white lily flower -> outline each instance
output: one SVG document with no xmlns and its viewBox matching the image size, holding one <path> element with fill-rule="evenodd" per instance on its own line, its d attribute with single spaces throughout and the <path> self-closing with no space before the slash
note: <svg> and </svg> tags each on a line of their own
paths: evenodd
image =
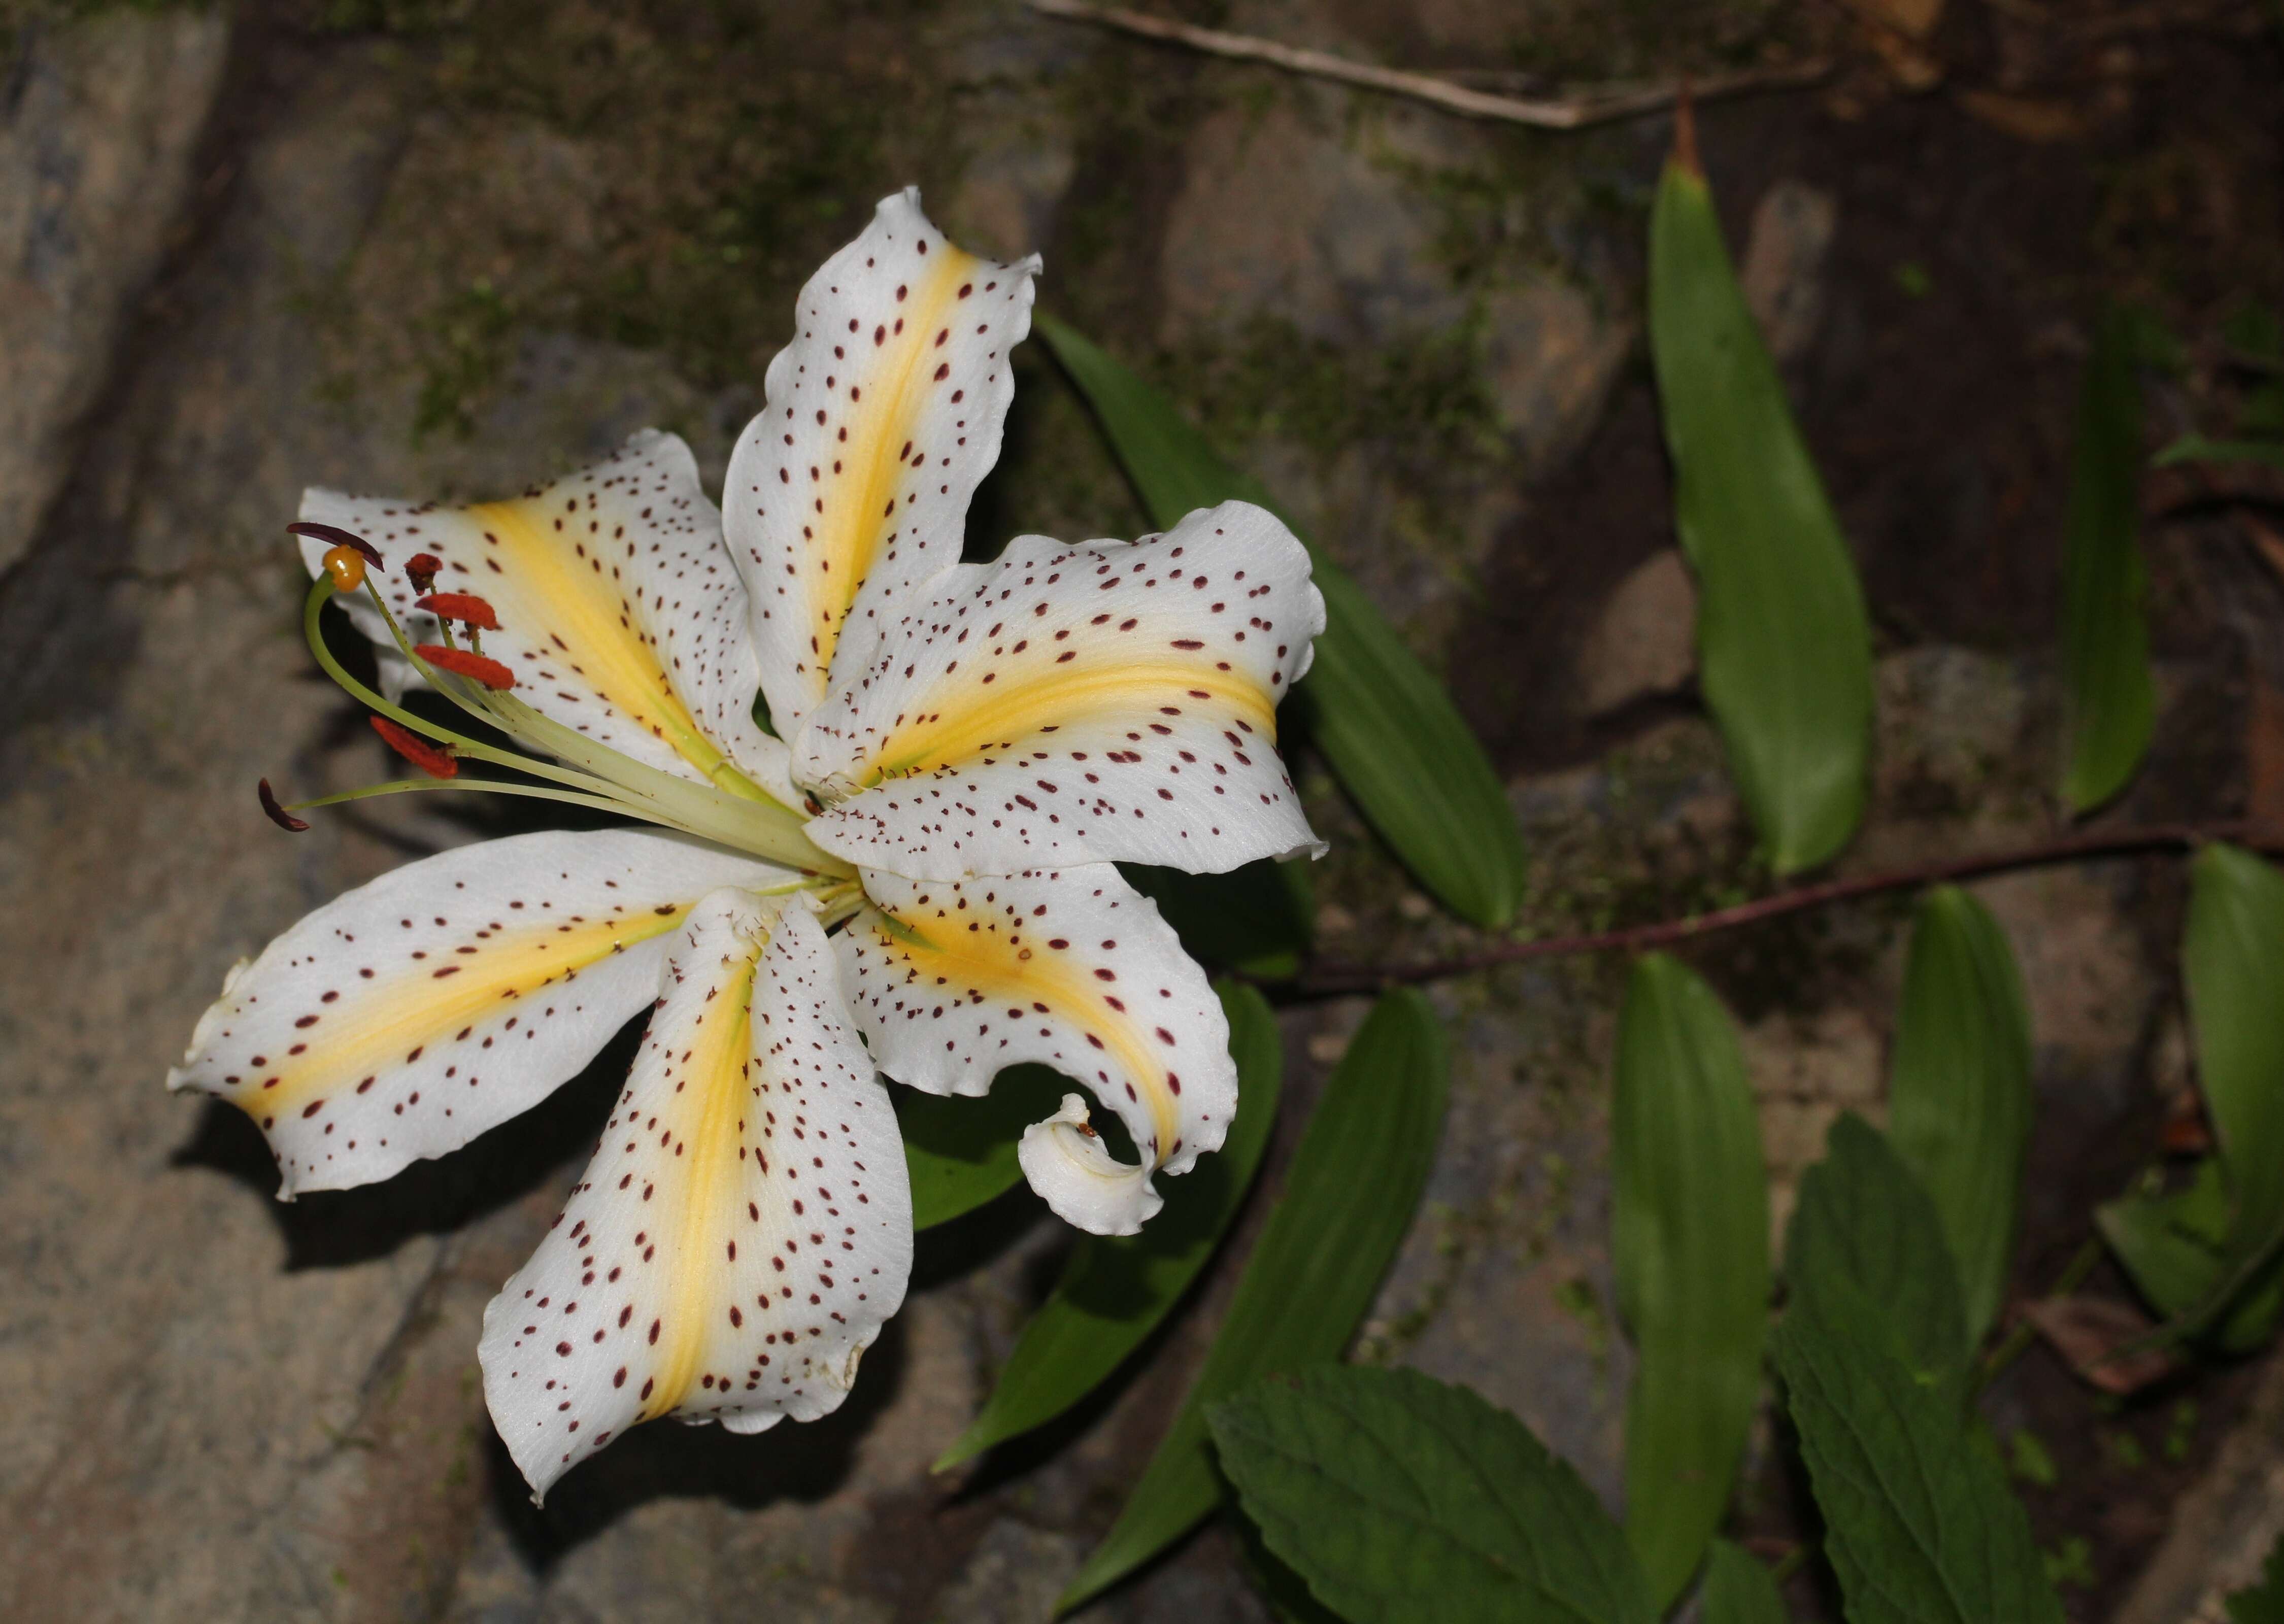
<svg viewBox="0 0 2284 1624">
<path fill-rule="evenodd" d="M 1053 1064 L 1120 1117 L 1139 1160 L 1111 1156 L 1078 1096 L 1023 1137 L 1021 1165 L 1055 1212 L 1095 1233 L 1131 1233 L 1158 1208 L 1154 1174 L 1180 1174 L 1222 1143 L 1236 1099 L 1225 1022 L 1203 972 L 1114 860 L 1210 871 L 1318 849 L 1275 748 L 1275 705 L 1305 669 L 1324 616 L 1302 546 L 1268 513 L 1230 503 L 1139 543 L 1018 541 L 993 565 L 958 564 L 966 502 L 996 458 L 1037 261 L 998 265 L 946 243 L 904 192 L 803 290 L 798 336 L 769 368 L 766 402 L 732 457 L 726 527 L 678 439 L 645 433 L 599 466 L 513 500 L 450 509 L 310 491 L 302 510 L 311 649 L 400 752 L 439 776 L 297 804 L 443 786 L 540 796 L 609 810 L 662 829 L 519 836 L 416 862 L 317 910 L 232 974 L 168 1081 L 237 1103 L 262 1128 L 281 1166 L 280 1196 L 367 1183 L 457 1147 L 544 1098 L 648 1004 L 652 1030 L 594 1159 L 546 1242 L 488 1309 L 482 1357 L 494 1418 L 536 1491 L 633 1423 L 667 1414 L 751 1430 L 833 1409 L 906 1284 L 912 1235 L 901 1151 L 874 1067 L 917 1089 L 976 1095 L 1017 1060 Z M 382 652 L 385 694 L 356 683 L 323 647 L 317 613 L 336 594 Z M 504 750 L 402 707 L 394 694 L 423 682 L 523 747 Z M 473 760 L 524 775 L 479 782 L 457 776 Z M 384 549 L 403 574 L 367 579 Z"/>
</svg>

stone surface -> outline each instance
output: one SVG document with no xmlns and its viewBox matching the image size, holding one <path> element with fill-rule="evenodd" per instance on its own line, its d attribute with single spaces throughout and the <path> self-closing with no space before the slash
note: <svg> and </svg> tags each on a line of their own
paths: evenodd
<svg viewBox="0 0 2284 1624">
<path fill-rule="evenodd" d="M 1745 296 L 1779 368 L 1792 367 L 1805 355 L 1823 319 L 1825 301 L 1824 271 L 1837 224 L 1836 201 L 1829 192 L 1793 179 L 1770 186 L 1756 207 L 1739 277 Z"/>
<path fill-rule="evenodd" d="M 1583 708 L 1590 716 L 1608 714 L 1639 700 L 1669 695 L 1682 688 L 1694 675 L 1697 593 L 1679 550 L 1667 548 L 1628 574 L 1610 596 L 1584 642 L 1576 669 Z"/>
<path fill-rule="evenodd" d="M 147 17 L 116 12 L 73 27 L 31 29 L 0 104 L 0 574 L 22 558 L 67 468 L 85 418 L 106 380 L 113 347 L 184 210 L 192 179 L 192 155 L 222 81 L 230 31 L 223 12 L 184 9 Z"/>
</svg>

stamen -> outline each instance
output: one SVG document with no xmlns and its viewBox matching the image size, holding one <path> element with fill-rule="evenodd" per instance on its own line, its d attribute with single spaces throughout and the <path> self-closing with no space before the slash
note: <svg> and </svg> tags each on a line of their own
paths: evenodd
<svg viewBox="0 0 2284 1624">
<path fill-rule="evenodd" d="M 442 560 L 432 553 L 424 551 L 414 554 L 404 565 L 404 574 L 416 593 L 426 594 L 430 591 L 435 577 L 443 568 Z"/>
<path fill-rule="evenodd" d="M 340 527 L 311 521 L 298 521 L 286 526 L 289 533 L 325 541 L 335 547 L 348 547 L 361 554 L 366 562 L 374 568 L 386 568 L 385 559 L 379 550 L 366 540 Z"/>
<path fill-rule="evenodd" d="M 366 561 L 360 552 L 347 546 L 333 546 L 322 556 L 321 563 L 336 590 L 344 593 L 354 592 L 364 581 L 367 572 Z"/>
<path fill-rule="evenodd" d="M 475 595 L 462 593 L 438 593 L 419 597 L 413 606 L 435 615 L 440 621 L 459 621 L 470 627 L 488 630 L 501 629 L 495 611 L 486 599 Z"/>
<path fill-rule="evenodd" d="M 258 781 L 258 796 L 264 814 L 276 824 L 291 832 L 305 832 L 311 826 L 306 821 L 292 816 L 280 805 L 266 777 Z"/>
<path fill-rule="evenodd" d="M 434 746 L 386 717 L 376 715 L 368 718 L 376 733 L 400 756 L 441 780 L 457 777 L 459 765 L 450 746 Z"/>
<path fill-rule="evenodd" d="M 431 665 L 468 678 L 495 691 L 507 690 L 516 685 L 513 673 L 501 662 L 470 652 L 435 644 L 417 644 L 414 652 Z"/>
</svg>

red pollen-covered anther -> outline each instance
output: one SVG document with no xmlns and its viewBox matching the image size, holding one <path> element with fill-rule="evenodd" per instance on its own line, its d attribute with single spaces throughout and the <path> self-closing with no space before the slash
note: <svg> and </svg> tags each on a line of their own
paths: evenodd
<svg viewBox="0 0 2284 1624">
<path fill-rule="evenodd" d="M 286 811 L 278 801 L 268 780 L 263 778 L 258 781 L 258 797 L 264 814 L 276 824 L 291 832 L 306 832 L 310 826 L 309 823 Z"/>
<path fill-rule="evenodd" d="M 450 746 L 433 744 L 386 717 L 375 715 L 368 718 L 373 729 L 394 752 L 435 778 L 449 779 L 458 776 L 458 763 Z"/>
<path fill-rule="evenodd" d="M 405 562 L 404 574 L 416 592 L 425 594 L 430 591 L 435 577 L 443 569 L 443 561 L 434 554 L 424 551 L 415 554 Z"/>
<path fill-rule="evenodd" d="M 515 686 L 513 672 L 499 661 L 465 651 L 433 644 L 419 644 L 414 652 L 430 665 L 462 675 L 494 690 L 505 690 Z"/>
<path fill-rule="evenodd" d="M 482 597 L 464 593 L 433 593 L 417 599 L 414 607 L 429 613 L 442 620 L 462 622 L 487 630 L 499 630 L 499 623 L 493 607 Z"/>
<path fill-rule="evenodd" d="M 323 541 L 332 546 L 348 546 L 363 555 L 370 565 L 376 568 L 385 568 L 385 560 L 379 551 L 365 539 L 340 527 L 311 521 L 297 521 L 286 527 L 289 533 Z"/>
</svg>

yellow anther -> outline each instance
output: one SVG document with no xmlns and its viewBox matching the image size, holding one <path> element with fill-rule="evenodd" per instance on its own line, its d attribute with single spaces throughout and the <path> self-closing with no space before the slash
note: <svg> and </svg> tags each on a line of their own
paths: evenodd
<svg viewBox="0 0 2284 1624">
<path fill-rule="evenodd" d="M 353 592 L 363 585 L 366 573 L 366 561 L 360 550 L 347 545 L 335 545 L 324 553 L 322 562 L 336 589 L 343 593 Z"/>
</svg>

